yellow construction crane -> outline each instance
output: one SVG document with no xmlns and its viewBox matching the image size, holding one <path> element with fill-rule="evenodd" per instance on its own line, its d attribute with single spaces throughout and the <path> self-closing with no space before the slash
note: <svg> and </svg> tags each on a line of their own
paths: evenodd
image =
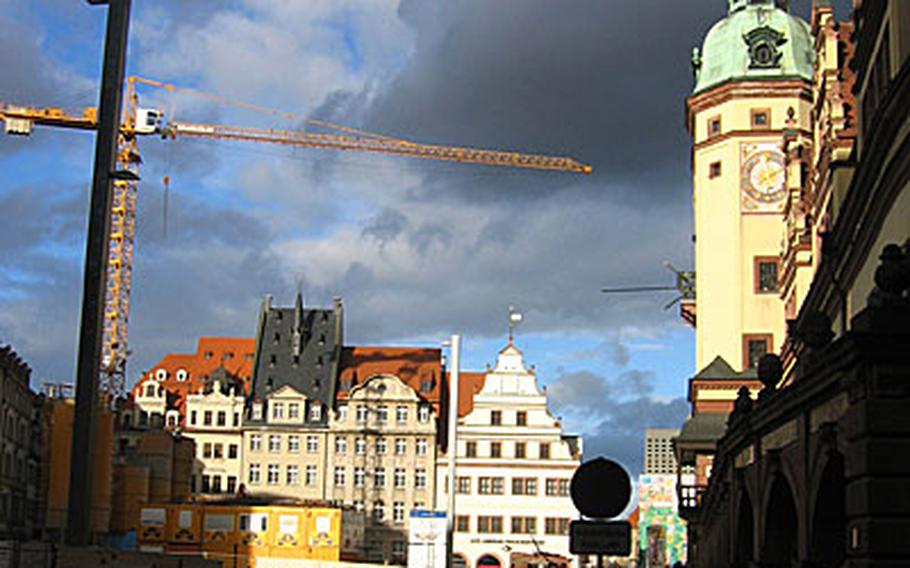
<svg viewBox="0 0 910 568">
<path fill-rule="evenodd" d="M 166 139 L 186 137 L 229 140 L 407 156 L 418 158 L 507 167 L 589 174 L 592 168 L 571 158 L 476 148 L 417 143 L 317 120 L 308 119 L 262 107 L 138 77 L 130 77 L 127 81 L 126 104 L 120 130 L 111 217 L 111 229 L 102 351 L 101 389 L 111 396 L 119 396 L 125 393 L 125 367 L 127 352 L 127 327 L 130 305 L 131 273 L 135 230 L 136 198 L 140 160 L 137 136 L 159 135 Z M 267 129 L 174 121 L 167 121 L 162 110 L 138 106 L 137 83 L 170 91 L 178 91 L 289 119 L 334 132 L 328 133 Z M 5 104 L 0 101 L 0 117 L 7 135 L 29 135 L 34 125 L 90 130 L 97 129 L 97 110 L 93 107 L 85 108 L 81 116 L 70 114 L 57 107 L 40 108 Z"/>
</svg>

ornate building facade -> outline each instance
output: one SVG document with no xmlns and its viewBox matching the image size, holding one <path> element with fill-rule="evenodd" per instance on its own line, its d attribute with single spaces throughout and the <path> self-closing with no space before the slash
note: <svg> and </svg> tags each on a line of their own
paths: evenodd
<svg viewBox="0 0 910 568">
<path fill-rule="evenodd" d="M 784 344 L 759 361 L 757 376 L 764 387 L 755 400 L 742 388 L 716 442 L 716 453 L 707 487 L 690 512 L 690 558 L 696 566 L 899 566 L 910 562 L 904 537 L 910 514 L 902 496 L 910 494 L 910 462 L 905 457 L 910 438 L 910 392 L 906 380 L 910 373 L 910 296 L 910 106 L 910 5 L 902 1 L 866 0 L 854 2 L 853 23 L 837 22 L 828 1 L 813 2 L 812 28 L 814 69 L 810 89 L 812 105 L 808 131 L 804 133 L 795 110 L 778 143 L 784 154 L 786 197 L 781 227 L 779 294 L 789 320 Z M 684 434 L 677 444 L 685 448 Z"/>
<path fill-rule="evenodd" d="M 568 523 L 578 515 L 569 496 L 569 485 L 575 470 L 580 464 L 582 449 L 581 438 L 563 434 L 561 423 L 549 413 L 546 392 L 539 387 L 534 372 L 525 367 L 522 354 L 511 341 L 499 354 L 495 367 L 486 373 L 461 373 L 457 430 L 456 458 L 454 552 L 462 566 L 575 565 L 569 552 Z M 446 506 L 447 475 L 446 456 L 439 458 L 437 499 L 440 509 Z"/>
</svg>

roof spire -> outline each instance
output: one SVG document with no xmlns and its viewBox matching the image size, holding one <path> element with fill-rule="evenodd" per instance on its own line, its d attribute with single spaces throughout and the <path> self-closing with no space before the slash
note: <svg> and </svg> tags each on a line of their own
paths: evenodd
<svg viewBox="0 0 910 568">
<path fill-rule="evenodd" d="M 509 345 L 513 345 L 514 333 L 514 326 L 522 321 L 523 317 L 521 313 L 514 308 L 511 304 L 508 309 L 509 315 L 509 330 L 508 341 Z"/>
<path fill-rule="evenodd" d="M 292 346 L 293 354 L 298 356 L 301 354 L 303 346 L 302 336 L 303 320 L 303 300 L 300 286 L 300 282 L 298 279 L 298 287 L 295 299 L 294 314 L 294 321 L 292 331 Z"/>
</svg>

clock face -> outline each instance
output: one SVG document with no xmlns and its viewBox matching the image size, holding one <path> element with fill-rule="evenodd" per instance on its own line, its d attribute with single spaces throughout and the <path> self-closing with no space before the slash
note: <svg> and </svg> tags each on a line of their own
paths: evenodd
<svg viewBox="0 0 910 568">
<path fill-rule="evenodd" d="M 743 164 L 741 175 L 741 183 L 743 191 L 747 196 L 760 203 L 774 203 L 780 201 L 785 196 L 785 167 L 783 154 L 776 150 L 762 150 L 751 154 Z"/>
</svg>

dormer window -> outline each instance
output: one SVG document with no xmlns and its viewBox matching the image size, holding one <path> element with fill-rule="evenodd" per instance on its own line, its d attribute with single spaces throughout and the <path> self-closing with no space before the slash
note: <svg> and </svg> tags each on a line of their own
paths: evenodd
<svg viewBox="0 0 910 568">
<path fill-rule="evenodd" d="M 430 410 L 429 406 L 425 404 L 421 404 L 418 409 L 418 421 L 422 423 L 428 422 L 430 418 Z"/>
<path fill-rule="evenodd" d="M 255 420 L 262 420 L 263 416 L 263 403 L 259 401 L 253 403 L 252 410 L 252 418 Z"/>
<path fill-rule="evenodd" d="M 178 369 L 177 373 L 176 374 L 176 378 L 178 382 L 185 382 L 188 378 L 189 375 L 185 369 Z"/>
<path fill-rule="evenodd" d="M 284 415 L 284 406 L 282 402 L 271 402 L 272 414 L 272 419 L 283 419 Z"/>
<path fill-rule="evenodd" d="M 146 397 L 154 397 L 156 389 L 155 385 L 149 383 L 146 387 L 146 391 L 145 393 Z"/>
<path fill-rule="evenodd" d="M 269 363 L 271 367 L 274 367 L 277 363 L 277 355 L 273 354 L 271 354 L 269 359 Z"/>
<path fill-rule="evenodd" d="M 279 332 L 275 332 L 273 337 L 273 341 L 276 345 L 280 343 L 280 334 Z"/>
<path fill-rule="evenodd" d="M 317 402 L 312 402 L 309 411 L 309 420 L 313 422 L 321 421 L 322 416 L 322 409 L 321 404 Z"/>
<path fill-rule="evenodd" d="M 164 369 L 158 369 L 155 374 L 155 379 L 159 381 L 163 381 L 166 380 L 168 374 L 166 370 Z"/>
</svg>

